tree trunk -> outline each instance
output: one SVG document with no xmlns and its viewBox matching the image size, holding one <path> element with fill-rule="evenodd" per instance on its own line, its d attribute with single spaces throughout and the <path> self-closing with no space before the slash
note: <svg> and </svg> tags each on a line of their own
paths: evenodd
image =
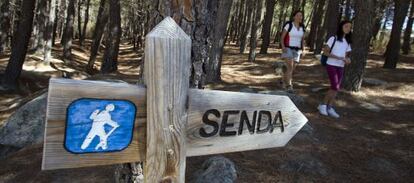
<svg viewBox="0 0 414 183">
<path fill-rule="evenodd" d="M 44 50 L 44 62 L 47 63 L 50 61 L 51 54 L 52 48 L 53 27 L 54 23 L 55 25 L 56 2 L 58 0 L 49 0 L 48 3 L 49 11 L 46 29 L 45 32 L 45 42 L 46 42 Z"/>
<path fill-rule="evenodd" d="M 45 40 L 44 36 L 45 36 L 46 25 L 47 21 L 46 22 L 47 17 L 49 14 L 47 6 L 48 2 L 48 0 L 38 0 L 38 8 L 37 6 L 38 11 L 38 15 L 35 24 L 36 22 L 37 28 L 37 33 L 34 35 L 36 40 L 35 50 L 38 53 L 43 54 L 45 47 Z"/>
<path fill-rule="evenodd" d="M 59 13 L 62 5 L 61 5 L 61 0 L 60 0 L 56 0 L 55 8 L 55 12 L 54 17 L 55 15 L 54 22 L 52 33 L 52 47 L 55 46 L 55 42 L 57 34 L 58 26 L 59 25 L 58 22 L 61 21 L 60 18 Z M 62 0 L 63 1 L 64 1 L 66 0 Z"/>
<path fill-rule="evenodd" d="M 59 16 L 59 26 L 58 24 L 59 29 L 58 36 L 60 38 L 60 42 L 62 46 L 63 44 L 63 39 L 64 25 L 67 12 L 67 7 L 66 0 L 61 0 Z"/>
<path fill-rule="evenodd" d="M 309 27 L 309 25 L 314 16 L 315 12 L 317 8 L 317 2 L 318 1 L 314 0 L 312 4 L 312 8 L 313 7 L 309 16 L 304 17 L 303 23 L 305 27 L 305 28 Z"/>
<path fill-rule="evenodd" d="M 106 47 L 103 58 L 103 62 L 101 66 L 101 72 L 104 73 L 108 73 L 113 72 L 117 70 L 118 55 L 120 39 L 121 35 L 122 35 L 121 24 L 120 4 L 119 0 L 110 0 L 109 3 L 109 20 L 108 27 L 107 32 L 108 30 L 108 36 L 106 42 Z"/>
<path fill-rule="evenodd" d="M 71 51 L 73 35 L 73 28 L 75 12 L 75 6 L 76 0 L 69 0 L 68 6 L 67 9 L 66 22 L 62 38 L 63 54 L 63 58 L 66 62 L 66 60 L 71 60 L 72 55 Z"/>
<path fill-rule="evenodd" d="M 89 15 L 90 1 L 92 0 L 87 0 L 86 5 L 85 11 L 84 14 L 85 17 L 83 27 L 82 32 L 81 36 L 82 35 L 80 39 L 80 43 L 84 44 L 83 43 L 86 37 L 86 35 L 87 25 L 89 21 Z"/>
<path fill-rule="evenodd" d="M 278 23 L 277 32 L 275 36 L 274 43 L 280 42 L 281 33 L 282 33 L 283 26 L 285 22 L 287 11 L 286 4 L 287 6 L 288 0 L 281 0 L 279 1 L 280 3 L 279 18 Z"/>
<path fill-rule="evenodd" d="M 276 0 L 266 0 L 266 11 L 264 19 L 264 22 L 262 30 L 263 39 L 260 52 L 262 54 L 267 54 L 267 52 L 270 42 L 271 30 L 274 12 L 274 9 L 276 4 Z"/>
<path fill-rule="evenodd" d="M 107 23 L 108 21 L 108 15 L 109 7 L 107 4 L 106 0 L 101 0 L 98 12 L 97 19 L 94 30 L 93 37 L 93 41 L 91 47 L 90 56 L 88 62 L 87 68 L 85 69 L 89 72 L 92 72 L 93 68 L 99 49 L 102 39 L 103 34 Z"/>
<path fill-rule="evenodd" d="M 237 13 L 237 17 L 236 15 L 234 15 L 235 19 L 234 21 L 236 22 L 236 26 L 234 28 L 235 33 L 234 34 L 232 40 L 234 42 L 238 42 L 238 40 L 240 32 L 242 26 L 243 16 L 245 0 L 240 0 L 239 4 L 239 8 Z"/>
<path fill-rule="evenodd" d="M 381 1 L 376 1 L 375 7 L 376 5 L 375 11 L 373 32 L 372 37 L 373 40 L 376 40 L 378 34 L 381 28 L 382 23 L 381 25 L 382 20 L 384 20 L 384 14 L 388 8 L 387 7 L 389 4 L 388 0 L 379 0 Z M 387 18 L 386 16 L 385 18 Z"/>
<path fill-rule="evenodd" d="M 3 53 L 8 46 L 10 34 L 10 27 L 11 29 L 10 20 L 10 1 L 8 0 L 3 0 L 5 1 L 1 3 L 0 8 L 0 55 Z"/>
<path fill-rule="evenodd" d="M 407 22 L 407 26 L 404 33 L 403 44 L 402 46 L 403 54 L 407 55 L 411 50 L 411 37 L 414 20 L 414 0 L 412 0 L 411 5 L 410 13 L 409 18 Z"/>
<path fill-rule="evenodd" d="M 340 0 L 329 0 L 327 9 L 324 20 L 324 24 L 323 29 L 319 30 L 318 31 L 318 36 L 316 46 L 314 53 L 316 54 L 320 54 L 322 49 L 324 40 L 324 37 L 326 41 L 329 37 L 335 35 L 337 28 L 338 25 L 339 9 Z"/>
<path fill-rule="evenodd" d="M 316 36 L 320 28 L 320 26 L 322 23 L 322 18 L 320 17 L 323 17 L 325 4 L 326 1 L 324 0 L 319 0 L 321 1 L 317 1 L 316 7 L 316 11 L 313 16 L 312 19 L 310 31 L 307 40 L 307 44 L 310 48 L 310 51 L 313 51 L 315 47 Z"/>
<path fill-rule="evenodd" d="M 394 0 L 395 4 L 394 17 L 392 29 L 390 39 L 388 43 L 387 48 L 385 54 L 385 62 L 383 66 L 383 68 L 394 69 L 397 67 L 397 64 L 399 60 L 400 55 L 401 43 L 401 34 L 403 26 L 403 24 L 408 12 L 410 1 L 411 0 Z"/>
<path fill-rule="evenodd" d="M 346 67 L 345 71 L 345 75 L 343 85 L 346 90 L 355 91 L 359 91 L 360 89 L 363 78 L 365 71 L 365 67 L 367 62 L 367 58 L 369 50 L 369 44 L 371 37 L 374 18 L 373 17 L 375 0 L 366 0 L 364 1 L 356 1 L 356 12 L 354 26 L 354 31 L 351 58 L 352 61 L 350 65 Z"/>
<path fill-rule="evenodd" d="M 300 0 L 292 0 L 292 13 L 291 14 L 296 11 L 300 9 Z"/>
<path fill-rule="evenodd" d="M 209 62 L 206 65 L 206 82 L 213 82 L 220 80 L 221 71 L 220 73 L 221 68 L 221 64 L 223 52 L 225 41 L 224 41 L 228 23 L 229 16 L 230 14 L 230 10 L 232 6 L 233 0 L 220 0 L 218 6 L 217 14 L 214 25 L 214 31 L 212 37 L 212 46 L 210 52 Z"/>
<path fill-rule="evenodd" d="M 346 5 L 345 10 L 345 19 L 347 20 L 351 20 L 351 0 L 346 0 L 346 4 L 345 7 Z"/>
<path fill-rule="evenodd" d="M 240 52 L 242 55 L 245 51 L 247 43 L 247 38 L 252 25 L 252 18 L 254 3 L 256 2 L 249 0 L 247 0 L 246 3 L 246 12 L 245 16 L 247 17 L 246 20 L 245 25 L 240 38 Z"/>
<path fill-rule="evenodd" d="M 21 73 L 27 50 L 31 35 L 33 22 L 35 4 L 36 0 L 23 0 L 21 8 L 21 16 L 17 26 L 16 32 L 20 35 L 14 38 L 15 43 L 14 43 L 11 51 L 11 55 L 4 74 L 3 81 L 3 87 L 8 88 L 15 89 L 17 85 L 17 81 Z"/>
<path fill-rule="evenodd" d="M 82 36 L 82 18 L 81 14 L 82 10 L 82 5 L 84 1 L 85 0 L 78 0 L 77 9 L 77 25 L 78 29 L 77 33 L 79 40 L 79 44 L 81 48 L 83 45 L 83 43 L 81 42 L 83 34 Z"/>
<path fill-rule="evenodd" d="M 246 26 L 246 21 L 245 23 L 246 17 L 247 9 L 245 0 L 241 0 L 240 5 L 240 9 L 238 17 L 237 16 L 238 22 L 237 31 L 236 36 L 235 36 L 237 40 L 232 40 L 236 42 L 236 46 L 240 46 L 241 39 L 241 35 L 242 35 L 244 31 L 244 27 Z"/>
<path fill-rule="evenodd" d="M 306 2 L 306 0 L 302 0 L 301 5 L 301 11 L 303 11 L 304 16 L 305 14 L 305 9 L 307 0 Z"/>
<path fill-rule="evenodd" d="M 261 20 L 263 5 L 264 0 L 257 0 L 256 3 L 255 7 L 256 11 L 253 17 L 254 17 L 253 24 L 251 29 L 250 46 L 249 56 L 248 60 L 251 62 L 254 62 L 256 57 L 257 38 L 257 31 L 259 28 L 261 24 Z"/>
<path fill-rule="evenodd" d="M 13 9 L 13 17 L 12 24 L 13 22 L 12 29 L 12 35 L 11 42 L 11 46 L 12 48 L 15 42 L 15 38 L 18 37 L 19 33 L 17 30 L 19 22 L 20 18 L 21 20 L 22 1 L 24 0 L 14 0 L 15 5 Z M 33 15 L 34 17 L 34 14 Z"/>
</svg>

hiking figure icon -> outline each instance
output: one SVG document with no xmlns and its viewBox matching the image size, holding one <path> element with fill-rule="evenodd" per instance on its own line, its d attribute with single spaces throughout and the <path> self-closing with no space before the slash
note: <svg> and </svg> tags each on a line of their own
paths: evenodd
<svg viewBox="0 0 414 183">
<path fill-rule="evenodd" d="M 114 104 L 110 104 L 106 105 L 105 110 L 101 111 L 97 109 L 90 115 L 89 119 L 93 120 L 92 122 L 92 126 L 89 132 L 83 142 L 80 149 L 84 150 L 89 147 L 89 146 L 95 137 L 99 137 L 99 143 L 96 145 L 95 150 L 97 150 L 100 148 L 104 150 L 108 149 L 108 142 L 107 144 L 108 139 L 113 132 L 120 126 L 117 122 L 113 121 L 110 112 L 114 111 L 115 107 L 115 105 Z M 109 125 L 113 128 L 107 133 L 106 133 L 105 129 L 105 125 Z"/>
</svg>

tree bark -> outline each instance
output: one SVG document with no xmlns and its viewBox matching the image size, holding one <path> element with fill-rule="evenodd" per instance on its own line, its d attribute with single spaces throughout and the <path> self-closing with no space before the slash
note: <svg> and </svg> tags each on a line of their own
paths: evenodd
<svg viewBox="0 0 414 183">
<path fill-rule="evenodd" d="M 244 28 L 246 24 L 245 19 L 246 21 L 246 17 L 247 9 L 245 0 L 241 0 L 240 3 L 240 9 L 239 14 L 237 18 L 238 19 L 238 23 L 236 35 L 236 37 L 235 35 L 236 40 L 232 40 L 236 42 L 236 46 L 240 46 L 241 36 L 243 34 Z"/>
<path fill-rule="evenodd" d="M 257 0 L 256 3 L 255 7 L 256 11 L 253 17 L 254 17 L 253 24 L 251 29 L 250 46 L 249 56 L 248 60 L 251 62 L 254 62 L 256 57 L 257 38 L 257 31 L 259 28 L 261 24 L 261 20 L 262 14 L 263 4 L 264 0 Z"/>
<path fill-rule="evenodd" d="M 50 0 L 48 1 L 49 11 L 48 18 L 45 33 L 45 42 L 46 42 L 44 50 L 44 61 L 45 63 L 49 63 L 51 55 L 52 47 L 53 28 L 53 25 L 55 25 L 56 2 L 58 0 Z"/>
<path fill-rule="evenodd" d="M 280 5 L 278 25 L 277 28 L 277 32 L 275 36 L 274 43 L 276 43 L 280 41 L 280 39 L 284 23 L 285 23 L 285 17 L 287 10 L 286 11 L 286 6 L 288 2 L 287 0 L 279 0 Z"/>
<path fill-rule="evenodd" d="M 15 43 L 14 43 L 11 51 L 11 55 L 5 71 L 2 84 L 5 88 L 16 89 L 18 79 L 21 73 L 23 65 L 27 51 L 31 35 L 33 22 L 35 4 L 36 0 L 23 0 L 21 8 L 21 16 L 17 26 L 16 32 L 20 35 L 14 38 Z"/>
<path fill-rule="evenodd" d="M 59 15 L 59 26 L 58 24 L 59 29 L 58 36 L 60 38 L 60 42 L 62 46 L 63 44 L 63 39 L 64 25 L 67 12 L 67 7 L 66 0 L 61 0 L 60 8 L 59 13 L 60 17 Z"/>
<path fill-rule="evenodd" d="M 119 49 L 120 38 L 122 34 L 121 25 L 120 2 L 119 0 L 110 0 L 109 3 L 109 22 L 107 32 L 108 30 L 108 36 L 106 40 L 106 47 L 105 52 L 103 58 L 103 62 L 101 66 L 101 72 L 104 73 L 108 73 L 113 72 L 117 70 L 118 55 Z"/>
<path fill-rule="evenodd" d="M 329 0 L 327 9 L 324 20 L 324 25 L 322 30 L 318 31 L 318 36 L 315 50 L 314 51 L 315 54 L 320 54 L 322 49 L 324 40 L 324 37 L 326 41 L 329 37 L 335 35 L 337 28 L 338 24 L 339 10 L 340 0 Z"/>
<path fill-rule="evenodd" d="M 350 65 L 345 68 L 345 75 L 343 85 L 346 90 L 355 91 L 360 91 L 361 85 L 365 71 L 365 67 L 367 62 L 367 58 L 369 50 L 369 43 L 372 35 L 372 28 L 374 19 L 373 17 L 375 0 L 366 0 L 364 1 L 356 1 L 356 12 L 354 26 L 354 31 L 351 58 L 352 61 Z"/>
<path fill-rule="evenodd" d="M 307 1 L 306 0 L 302 0 L 301 5 L 301 11 L 303 11 L 304 16 L 305 14 L 305 9 Z"/>
<path fill-rule="evenodd" d="M 21 13 L 22 7 L 22 1 L 24 0 L 14 0 L 15 5 L 13 9 L 13 17 L 12 24 L 13 22 L 12 29 L 11 47 L 13 47 L 15 42 L 15 38 L 19 35 L 19 32 L 17 30 L 21 17 L 22 11 Z M 34 14 L 33 15 L 34 17 Z"/>
<path fill-rule="evenodd" d="M 376 5 L 375 11 L 373 33 L 372 39 L 375 40 L 376 40 L 378 34 L 381 28 L 382 23 L 381 25 L 382 20 L 384 20 L 384 13 L 387 12 L 383 10 L 385 9 L 385 10 L 389 9 L 387 7 L 389 4 L 388 0 L 378 0 L 380 1 L 376 1 L 375 7 Z"/>
<path fill-rule="evenodd" d="M 232 39 L 233 42 L 238 42 L 238 40 L 242 25 L 243 17 L 244 10 L 245 0 L 240 0 L 238 8 L 237 16 L 235 12 L 234 18 L 235 17 L 234 21 L 236 22 L 234 29 L 235 32 Z"/>
<path fill-rule="evenodd" d="M 73 33 L 73 28 L 75 12 L 75 8 L 76 0 L 69 0 L 68 6 L 67 9 L 66 22 L 62 38 L 63 54 L 63 58 L 66 62 L 66 60 L 71 60 L 72 54 L 71 50 L 72 45 Z"/>
<path fill-rule="evenodd" d="M 60 18 L 59 13 L 62 6 L 61 3 L 61 1 L 66 1 L 64 0 L 56 0 L 55 8 L 55 12 L 54 17 L 55 15 L 54 22 L 52 33 L 52 47 L 55 46 L 55 42 L 57 34 L 58 26 L 59 25 L 58 22 L 61 21 Z"/>
<path fill-rule="evenodd" d="M 89 21 L 89 12 L 90 4 L 90 0 L 87 0 L 86 4 L 85 13 L 84 11 L 84 16 L 85 16 L 83 25 L 82 32 L 80 39 L 80 43 L 81 45 L 83 44 L 86 37 L 86 33 L 87 25 Z"/>
<path fill-rule="evenodd" d="M 292 10 L 291 8 L 292 12 L 291 14 L 296 11 L 300 9 L 300 0 L 294 0 L 290 1 L 292 2 Z"/>
<path fill-rule="evenodd" d="M 3 0 L 5 1 L 1 3 L 0 8 L 0 55 L 3 53 L 8 46 L 10 34 L 10 27 L 11 29 L 10 20 L 10 1 L 8 0 Z"/>
<path fill-rule="evenodd" d="M 406 55 L 411 51 L 411 37 L 414 20 L 414 0 L 412 0 L 411 5 L 410 14 L 408 18 L 407 25 L 407 26 L 404 33 L 403 44 L 402 46 L 403 54 Z"/>
<path fill-rule="evenodd" d="M 37 29 L 38 29 L 36 34 L 34 35 L 36 40 L 35 50 L 38 53 L 43 54 L 45 47 L 45 34 L 46 26 L 47 20 L 46 22 L 47 17 L 49 14 L 47 6 L 48 2 L 48 0 L 38 0 L 38 4 L 37 8 L 38 14 L 36 21 Z"/>
<path fill-rule="evenodd" d="M 347 20 L 351 20 L 351 0 L 346 0 L 346 4 L 345 7 L 346 5 L 345 10 L 345 19 Z"/>
<path fill-rule="evenodd" d="M 230 12 L 232 6 L 233 0 L 220 0 L 218 4 L 218 8 L 217 13 L 215 20 L 214 27 L 214 31 L 212 37 L 212 46 L 210 52 L 209 61 L 206 65 L 206 81 L 207 83 L 219 81 L 221 74 L 220 69 L 221 71 L 221 64 L 224 46 L 225 44 L 224 38 L 225 40 L 226 33 Z"/>
<path fill-rule="evenodd" d="M 310 31 L 307 40 L 307 44 L 310 48 L 310 51 L 314 51 L 316 38 L 318 36 L 316 36 L 321 27 L 323 14 L 324 14 L 325 0 L 318 0 L 316 6 L 316 11 L 313 16 L 312 19 Z"/>
<path fill-rule="evenodd" d="M 83 43 L 81 41 L 83 36 L 82 33 L 82 18 L 81 14 L 82 10 L 82 5 L 84 2 L 84 0 L 78 0 L 77 9 L 77 25 L 78 29 L 77 33 L 79 40 L 79 44 L 81 48 L 83 45 Z"/>
<path fill-rule="evenodd" d="M 262 54 L 267 54 L 267 52 L 270 42 L 271 30 L 274 12 L 274 9 L 276 4 L 276 0 L 266 0 L 266 11 L 264 19 L 264 22 L 262 30 L 263 39 L 260 52 Z"/>
<path fill-rule="evenodd" d="M 245 16 L 247 17 L 246 20 L 245 25 L 240 38 L 240 52 L 242 55 L 245 51 L 247 43 L 247 38 L 252 25 L 252 21 L 253 11 L 254 3 L 256 2 L 252 1 L 248 0 L 247 2 L 246 0 L 246 11 L 247 9 Z"/>
<path fill-rule="evenodd" d="M 383 66 L 383 68 L 394 69 L 397 67 L 397 64 L 399 60 L 400 55 L 401 43 L 401 34 L 403 26 L 404 21 L 409 9 L 410 0 L 394 0 L 395 4 L 394 17 L 392 29 L 390 39 L 388 43 L 387 48 L 385 54 L 385 62 Z"/>
<path fill-rule="evenodd" d="M 108 21 L 108 12 L 109 7 L 107 4 L 106 0 L 101 0 L 98 12 L 97 19 L 94 30 L 93 37 L 93 41 L 91 46 L 90 57 L 89 56 L 88 64 L 86 70 L 91 73 L 93 69 L 94 64 L 102 41 L 102 37 L 107 23 Z"/>
</svg>

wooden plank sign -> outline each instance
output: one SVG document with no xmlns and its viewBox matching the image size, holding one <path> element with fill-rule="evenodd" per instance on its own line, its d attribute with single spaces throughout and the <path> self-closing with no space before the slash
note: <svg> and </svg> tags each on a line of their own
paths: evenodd
<svg viewBox="0 0 414 183">
<path fill-rule="evenodd" d="M 145 82 L 147 86 L 147 145 L 146 160 L 144 164 L 144 172 L 147 172 L 144 178 L 146 182 L 184 182 L 185 164 L 186 157 L 185 134 L 187 119 L 187 109 L 189 85 L 191 58 L 191 39 L 175 22 L 172 18 L 167 17 L 154 28 L 145 38 L 145 63 L 144 70 Z"/>
<path fill-rule="evenodd" d="M 171 18 L 167 17 L 146 37 L 145 56 L 145 79 L 147 88 L 123 83 L 60 79 L 51 79 L 49 86 L 42 169 L 46 170 L 115 164 L 130 162 L 145 161 L 144 175 L 146 182 L 185 182 L 185 163 L 186 157 L 279 147 L 285 146 L 289 141 L 306 123 L 307 119 L 287 96 L 282 96 L 207 90 L 189 89 L 191 46 L 191 40 Z"/>
<path fill-rule="evenodd" d="M 219 91 L 198 90 L 194 89 L 190 91 L 190 97 L 189 116 L 187 130 L 187 156 L 195 156 L 233 152 L 286 146 L 287 142 L 306 124 L 307 119 L 287 96 L 283 96 L 259 94 Z"/>
<path fill-rule="evenodd" d="M 124 83 L 115 83 L 96 81 L 81 81 L 65 79 L 55 79 L 51 78 L 49 86 L 43 157 L 42 170 L 116 164 L 144 160 L 145 146 L 145 129 L 146 103 L 145 88 Z"/>
</svg>

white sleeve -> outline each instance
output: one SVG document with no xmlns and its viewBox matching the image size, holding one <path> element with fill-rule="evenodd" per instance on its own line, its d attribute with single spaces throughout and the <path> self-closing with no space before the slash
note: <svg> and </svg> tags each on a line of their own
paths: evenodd
<svg viewBox="0 0 414 183">
<path fill-rule="evenodd" d="M 332 38 L 331 36 L 325 44 L 326 45 L 327 45 L 331 48 L 333 44 L 334 40 L 335 42 L 335 38 L 333 35 Z"/>
<path fill-rule="evenodd" d="M 347 52 L 351 52 L 352 50 L 351 45 L 349 43 L 346 51 Z"/>
</svg>

